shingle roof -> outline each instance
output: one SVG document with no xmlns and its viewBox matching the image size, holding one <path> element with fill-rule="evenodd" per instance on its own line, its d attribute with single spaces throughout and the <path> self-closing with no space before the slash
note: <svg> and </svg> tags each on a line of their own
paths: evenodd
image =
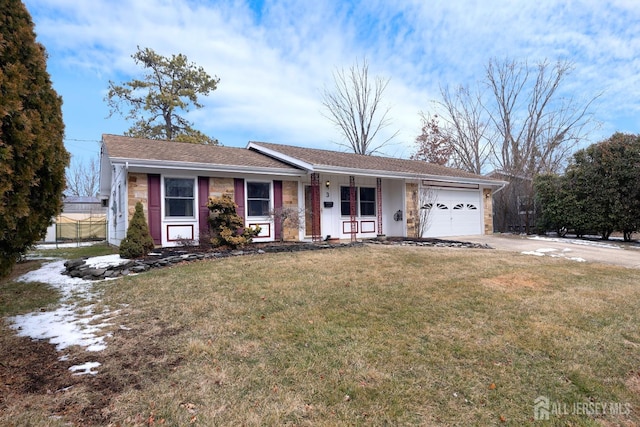
<svg viewBox="0 0 640 427">
<path fill-rule="evenodd" d="M 295 169 L 290 166 L 277 160 L 243 148 L 224 147 L 162 140 L 152 140 L 105 134 L 101 138 L 106 147 L 107 153 L 111 158 L 132 159 L 151 161 L 183 162 L 214 165 L 285 169 L 289 171 Z"/>
<path fill-rule="evenodd" d="M 326 150 L 260 142 L 253 142 L 253 146 L 257 145 L 300 160 L 318 167 L 325 166 L 335 168 L 355 169 L 375 171 L 384 171 L 410 174 L 440 176 L 459 178 L 479 179 L 485 181 L 493 181 L 485 176 L 475 174 L 422 161 L 349 153 Z"/>
<path fill-rule="evenodd" d="M 313 169 L 337 172 L 342 168 L 346 171 L 381 172 L 404 175 L 438 176 L 451 178 L 479 180 L 499 184 L 501 181 L 455 169 L 419 161 L 378 156 L 373 156 L 261 142 L 250 142 L 252 149 L 214 146 L 162 140 L 153 140 L 114 135 L 104 134 L 102 139 L 109 158 L 129 161 L 136 160 L 151 162 L 173 162 L 225 167 L 237 167 L 244 170 L 254 168 L 276 169 L 289 174 L 295 172 L 302 174 L 306 172 L 284 161 L 283 157 L 267 155 L 259 151 L 261 147 L 284 156 L 312 165 Z"/>
</svg>

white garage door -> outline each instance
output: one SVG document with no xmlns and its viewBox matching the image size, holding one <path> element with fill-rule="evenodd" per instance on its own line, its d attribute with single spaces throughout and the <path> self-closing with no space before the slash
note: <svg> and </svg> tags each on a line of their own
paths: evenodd
<svg viewBox="0 0 640 427">
<path fill-rule="evenodd" d="M 480 190 L 458 190 L 442 189 L 435 191 L 434 201 L 426 205 L 429 207 L 428 222 L 429 226 L 423 234 L 423 237 L 436 237 L 470 235 L 475 235 L 482 234 L 483 226 L 483 220 L 480 196 Z"/>
</svg>

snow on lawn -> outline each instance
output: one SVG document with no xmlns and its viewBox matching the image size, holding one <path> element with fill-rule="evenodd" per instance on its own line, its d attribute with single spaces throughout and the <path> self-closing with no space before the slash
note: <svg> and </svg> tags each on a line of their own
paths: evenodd
<svg viewBox="0 0 640 427">
<path fill-rule="evenodd" d="M 547 241 L 551 242 L 568 243 L 577 245 L 598 247 L 602 248 L 621 249 L 623 248 L 619 245 L 611 243 L 607 243 L 587 240 L 574 239 L 560 238 L 556 238 L 540 236 L 529 236 L 528 239 L 532 240 Z"/>
<path fill-rule="evenodd" d="M 61 248 L 69 248 L 82 247 L 93 246 L 97 244 L 104 244 L 104 241 L 98 241 L 96 242 L 85 242 L 63 243 L 44 243 L 38 244 L 34 247 L 38 250 L 54 249 Z"/>
<path fill-rule="evenodd" d="M 586 262 L 586 260 L 582 258 L 578 257 L 572 257 L 566 256 L 566 253 L 571 252 L 571 250 L 567 248 L 563 249 L 559 254 L 557 249 L 551 248 L 540 248 L 534 251 L 524 251 L 520 253 L 527 255 L 542 256 L 548 256 L 556 258 L 564 258 L 578 262 Z"/>
<path fill-rule="evenodd" d="M 42 265 L 40 269 L 28 272 L 16 280 L 24 282 L 39 282 L 46 283 L 61 292 L 60 306 L 53 311 L 35 312 L 8 318 L 11 325 L 17 332 L 18 336 L 29 337 L 33 339 L 45 339 L 56 346 L 58 351 L 63 351 L 69 347 L 76 345 L 84 347 L 86 351 L 94 352 L 106 349 L 105 337 L 110 335 L 101 333 L 105 327 L 110 326 L 114 316 L 118 315 L 119 310 L 111 311 L 106 309 L 99 313 L 94 313 L 94 305 L 86 305 L 86 303 L 96 299 L 97 295 L 93 290 L 94 282 L 68 276 L 61 274 L 65 269 L 63 259 Z M 90 258 L 86 263 L 94 268 L 103 268 L 128 262 L 130 260 L 122 259 L 117 254 Z M 98 366 L 99 362 L 88 362 L 82 365 L 77 365 L 70 368 L 77 375 L 97 373 L 93 369 Z M 69 356 L 63 354 L 62 361 Z"/>
</svg>

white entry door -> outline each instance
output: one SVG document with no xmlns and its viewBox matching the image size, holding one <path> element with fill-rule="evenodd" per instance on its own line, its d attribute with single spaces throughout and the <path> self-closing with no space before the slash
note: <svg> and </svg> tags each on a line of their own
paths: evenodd
<svg viewBox="0 0 640 427">
<path fill-rule="evenodd" d="M 430 204 L 428 220 L 429 228 L 423 233 L 423 237 L 437 237 L 450 236 L 473 235 L 483 234 L 483 218 L 481 206 L 481 194 L 480 190 L 460 190 L 440 189 L 435 192 L 434 202 Z"/>
</svg>

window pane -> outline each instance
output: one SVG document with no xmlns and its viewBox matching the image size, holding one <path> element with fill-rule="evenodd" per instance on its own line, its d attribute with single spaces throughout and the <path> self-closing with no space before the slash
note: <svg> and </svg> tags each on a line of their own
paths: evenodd
<svg viewBox="0 0 640 427">
<path fill-rule="evenodd" d="M 373 202 L 361 202 L 360 205 L 361 216 L 374 216 L 376 215 L 375 208 L 375 203 Z"/>
<path fill-rule="evenodd" d="M 248 216 L 269 216 L 269 200 L 248 200 L 248 204 L 247 206 L 248 212 Z"/>
<path fill-rule="evenodd" d="M 170 178 L 165 178 L 165 193 L 166 197 L 186 197 L 193 198 L 194 194 L 194 182 L 192 179 Z"/>
<path fill-rule="evenodd" d="M 194 215 L 193 210 L 193 199 L 175 199 L 167 198 L 165 201 L 166 216 L 171 217 L 181 217 L 179 216 L 191 217 Z"/>
<path fill-rule="evenodd" d="M 375 202 L 375 188 L 360 187 L 360 200 L 362 201 L 371 202 Z"/>
<path fill-rule="evenodd" d="M 165 215 L 168 217 L 194 217 L 194 180 L 186 178 L 165 178 Z"/>
<path fill-rule="evenodd" d="M 270 183 L 256 182 L 247 182 L 247 216 L 268 216 L 270 208 Z"/>
<path fill-rule="evenodd" d="M 346 187 L 342 186 L 341 188 L 340 186 L 341 198 L 341 215 L 344 216 L 350 216 L 350 187 Z M 357 192 L 356 195 L 357 197 Z"/>
<path fill-rule="evenodd" d="M 252 199 L 256 198 L 259 199 L 270 199 L 270 183 L 262 183 L 248 182 L 247 185 L 247 198 Z"/>
<path fill-rule="evenodd" d="M 376 216 L 375 205 L 375 188 L 360 187 L 360 212 L 361 216 Z"/>
</svg>

